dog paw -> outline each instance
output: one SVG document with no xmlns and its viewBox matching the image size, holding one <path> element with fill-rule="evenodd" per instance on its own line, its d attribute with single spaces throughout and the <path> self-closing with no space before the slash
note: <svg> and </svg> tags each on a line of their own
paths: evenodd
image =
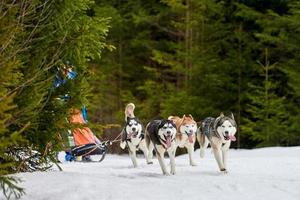
<svg viewBox="0 0 300 200">
<path fill-rule="evenodd" d="M 177 173 L 175 171 L 171 171 L 171 174 L 174 175 Z"/>
<path fill-rule="evenodd" d="M 205 154 L 205 152 L 204 151 L 200 151 L 200 158 L 204 158 Z"/>
<path fill-rule="evenodd" d="M 124 149 L 125 149 L 126 145 L 126 142 L 121 142 L 120 145 L 121 148 Z"/>
<path fill-rule="evenodd" d="M 220 169 L 220 170 L 223 174 L 227 174 L 229 172 L 224 168 Z"/>
<path fill-rule="evenodd" d="M 146 163 L 149 165 L 150 164 L 154 164 L 152 163 L 154 162 L 150 161 Z"/>
<path fill-rule="evenodd" d="M 168 176 L 170 176 L 170 173 L 166 172 L 164 172 L 163 175 Z"/>
<path fill-rule="evenodd" d="M 197 164 L 193 162 L 194 163 L 190 163 L 191 166 L 197 166 Z"/>
</svg>

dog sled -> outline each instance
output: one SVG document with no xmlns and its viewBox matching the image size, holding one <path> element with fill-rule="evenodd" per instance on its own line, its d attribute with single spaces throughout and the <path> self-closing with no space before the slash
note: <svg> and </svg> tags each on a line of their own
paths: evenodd
<svg viewBox="0 0 300 200">
<path fill-rule="evenodd" d="M 81 157 L 81 161 L 84 162 L 99 162 L 103 161 L 107 152 L 107 148 L 110 143 L 109 141 L 98 144 L 92 143 L 77 146 L 71 147 L 72 148 L 68 151 L 66 151 L 65 160 L 68 161 L 80 161 L 79 157 Z M 100 158 L 99 158 L 95 160 L 95 158 L 91 159 L 90 156 L 94 156 L 95 155 L 100 155 Z"/>
<path fill-rule="evenodd" d="M 66 151 L 65 160 L 68 161 L 73 161 L 94 162 L 99 162 L 103 161 L 107 152 L 108 146 L 111 145 L 111 141 L 102 142 L 97 138 L 89 127 L 83 125 L 87 123 L 86 116 L 86 110 L 84 109 L 81 111 L 77 109 L 72 109 L 72 114 L 69 120 L 69 123 L 82 126 L 74 129 L 73 132 L 69 131 L 69 141 L 70 149 Z M 91 159 L 91 156 L 93 156 L 97 154 L 96 158 Z"/>
<path fill-rule="evenodd" d="M 110 141 L 102 142 L 96 137 L 90 128 L 86 126 L 87 120 L 87 113 L 86 108 L 83 104 L 82 110 L 76 109 L 71 109 L 71 115 L 68 121 L 71 124 L 77 126 L 73 131 L 69 130 L 67 134 L 69 142 L 69 148 L 66 147 L 60 134 L 58 136 L 66 150 L 65 159 L 67 161 L 80 161 L 78 160 L 89 162 L 96 161 L 90 158 L 90 156 L 95 155 L 101 155 L 97 162 L 101 162 L 105 157 L 108 147 L 111 143 Z M 69 64 L 68 60 L 66 63 L 58 67 L 54 79 L 53 84 L 49 91 L 50 95 L 53 90 L 62 86 L 68 82 L 66 81 L 74 80 L 77 74 L 74 70 L 74 66 Z M 57 99 L 63 102 L 68 102 L 72 97 L 67 93 L 56 98 Z"/>
</svg>

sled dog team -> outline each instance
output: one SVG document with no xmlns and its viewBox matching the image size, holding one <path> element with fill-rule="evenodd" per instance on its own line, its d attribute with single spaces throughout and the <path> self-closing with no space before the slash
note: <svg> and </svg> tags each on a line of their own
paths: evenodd
<svg viewBox="0 0 300 200">
<path fill-rule="evenodd" d="M 127 146 L 134 167 L 137 167 L 136 151 L 139 149 L 143 151 L 147 163 L 152 164 L 153 151 L 155 151 L 162 171 L 164 175 L 176 174 L 175 159 L 175 154 L 178 147 L 187 149 L 189 156 L 189 162 L 192 167 L 196 165 L 193 159 L 194 145 L 197 137 L 197 139 L 200 145 L 200 157 L 203 158 L 206 149 L 210 143 L 212 150 L 220 171 L 227 173 L 227 164 L 228 152 L 231 142 L 236 140 L 235 135 L 237 127 L 233 114 L 230 116 L 226 116 L 222 113 L 216 118 L 208 117 L 201 121 L 199 126 L 197 129 L 197 124 L 191 115 L 185 115 L 181 118 L 177 116 L 169 116 L 168 119 L 156 120 L 150 121 L 144 129 L 142 124 L 134 114 L 135 105 L 133 103 L 129 103 L 125 109 L 125 125 L 122 131 L 122 138 L 120 146 L 123 150 Z M 169 174 L 166 166 L 164 156 L 165 152 L 167 152 L 170 160 L 171 169 Z"/>
</svg>

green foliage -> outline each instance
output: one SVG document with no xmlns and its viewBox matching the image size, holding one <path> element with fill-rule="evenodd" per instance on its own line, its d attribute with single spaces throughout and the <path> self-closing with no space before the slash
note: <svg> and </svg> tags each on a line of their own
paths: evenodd
<svg viewBox="0 0 300 200">
<path fill-rule="evenodd" d="M 15 154 L 18 147 L 28 149 L 35 149 L 41 152 L 42 157 L 40 163 L 54 161 L 56 152 L 62 148 L 57 133 L 61 133 L 69 127 L 66 120 L 69 116 L 69 109 L 74 108 L 80 108 L 84 104 L 88 104 L 88 99 L 91 93 L 89 82 L 92 75 L 89 69 L 89 64 L 92 60 L 99 59 L 103 48 L 113 48 L 106 45 L 105 38 L 108 32 L 109 19 L 101 16 L 94 9 L 94 2 L 89 0 L 74 1 L 68 0 L 57 1 L 51 0 L 26 0 L 24 1 L 1 1 L 0 6 L 1 11 L 0 24 L 0 65 L 1 71 L 0 80 L 0 173 L 3 192 L 8 191 L 6 198 L 13 196 L 17 198 L 22 194 L 22 190 L 16 186 L 16 179 L 4 175 L 21 170 L 27 170 L 26 163 L 23 159 L 18 159 Z M 53 85 L 54 77 L 58 70 L 68 62 L 73 65 L 77 75 L 75 80 L 70 80 L 56 89 Z M 72 98 L 67 102 L 57 99 L 67 93 Z"/>
<path fill-rule="evenodd" d="M 23 73 L 25 78 L 31 79 L 33 70 L 38 70 L 39 75 L 34 75 L 34 81 L 27 87 L 22 90 L 18 95 L 17 102 L 19 106 L 20 116 L 23 120 L 18 122 L 18 126 L 30 119 L 32 125 L 26 134 L 30 142 L 37 145 L 42 152 L 46 145 L 50 141 L 56 141 L 57 136 L 66 126 L 66 122 L 65 118 L 68 117 L 68 110 L 73 107 L 81 108 L 82 104 L 87 102 L 86 97 L 90 94 L 88 63 L 91 59 L 95 59 L 100 57 L 101 50 L 105 47 L 104 42 L 104 38 L 108 30 L 107 24 L 107 20 L 96 15 L 92 16 L 87 16 L 87 10 L 92 8 L 92 1 L 55 1 L 51 2 L 46 2 L 45 6 L 49 13 L 45 13 L 45 18 L 37 23 L 40 25 L 34 27 L 34 36 L 30 48 L 34 50 L 26 52 L 26 60 L 23 61 L 26 68 Z M 53 76 L 56 72 L 56 68 L 67 61 L 74 65 L 74 69 L 77 74 L 75 80 L 68 80 L 66 84 L 56 89 L 52 87 L 53 81 Z M 56 97 L 68 94 L 72 97 L 68 103 L 61 103 Z M 28 23 L 35 24 L 31 19 Z M 44 52 L 39 50 L 44 48 Z M 34 95 L 31 91 L 35 91 Z"/>
<path fill-rule="evenodd" d="M 242 130 L 244 134 L 248 134 L 255 140 L 259 142 L 259 146 L 289 145 L 289 136 L 288 132 L 289 122 L 289 116 L 287 112 L 287 103 L 285 97 L 279 97 L 275 92 L 278 87 L 278 83 L 274 80 L 270 79 L 270 75 L 272 71 L 276 70 L 276 64 L 270 65 L 268 59 L 268 52 L 266 48 L 266 64 L 264 65 L 261 64 L 258 69 L 259 74 L 262 74 L 264 81 L 259 85 L 255 85 L 249 84 L 251 91 L 248 95 L 250 102 L 247 106 L 246 112 L 248 113 L 249 118 L 243 119 L 246 121 L 242 126 Z"/>
<path fill-rule="evenodd" d="M 0 186 L 2 190 L 5 197 L 6 198 L 9 200 L 10 199 L 20 198 L 21 196 L 25 194 L 24 189 L 16 185 L 21 181 L 19 179 L 9 176 L 0 176 Z"/>
<path fill-rule="evenodd" d="M 9 1 L 5 1 L 1 3 L 0 34 L 0 67 L 1 71 L 0 76 L 0 164 L 0 185 L 2 190 L 7 198 L 20 197 L 24 191 L 15 184 L 19 181 L 13 177 L 3 176 L 9 173 L 12 167 L 17 164 L 7 153 L 7 150 L 11 147 L 24 142 L 24 140 L 20 134 L 25 129 L 26 125 L 17 130 L 10 130 L 10 125 L 14 119 L 14 114 L 13 110 L 16 108 L 16 104 L 13 102 L 16 95 L 13 91 L 13 88 L 20 84 L 21 75 L 20 71 L 21 61 L 16 53 L 21 48 L 17 41 L 17 37 L 22 33 L 22 27 L 18 25 L 18 21 L 15 20 L 15 15 L 22 10 L 18 4 L 11 5 Z"/>
</svg>

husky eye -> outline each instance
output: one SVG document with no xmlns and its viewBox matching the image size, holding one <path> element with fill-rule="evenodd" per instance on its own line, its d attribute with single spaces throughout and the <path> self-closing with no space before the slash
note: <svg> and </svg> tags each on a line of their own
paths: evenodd
<svg viewBox="0 0 300 200">
<path fill-rule="evenodd" d="M 138 123 L 135 123 L 135 125 L 138 125 Z"/>
<path fill-rule="evenodd" d="M 230 128 L 233 126 L 229 125 Z"/>
<path fill-rule="evenodd" d="M 224 124 L 223 126 L 222 124 L 222 128 L 225 128 Z"/>
</svg>

